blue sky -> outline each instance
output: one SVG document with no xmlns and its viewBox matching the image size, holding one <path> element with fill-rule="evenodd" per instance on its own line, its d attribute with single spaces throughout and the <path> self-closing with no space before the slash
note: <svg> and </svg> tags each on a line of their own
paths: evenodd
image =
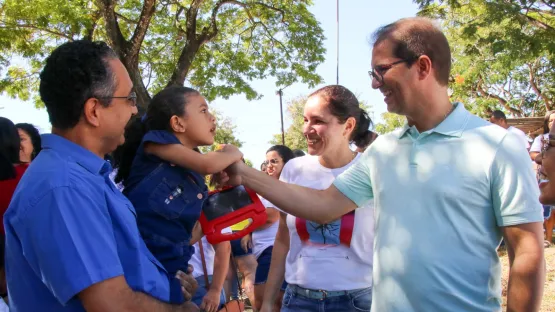
<svg viewBox="0 0 555 312">
<path fill-rule="evenodd" d="M 380 26 L 404 17 L 414 16 L 417 11 L 416 5 L 410 0 L 389 0 L 385 1 L 369 0 L 340 0 L 339 59 L 339 83 L 347 87 L 374 108 L 371 115 L 375 122 L 379 122 L 379 117 L 386 109 L 381 92 L 371 89 L 368 73 L 371 60 L 371 47 L 368 42 L 370 35 Z M 227 100 L 217 99 L 209 104 L 231 119 L 237 126 L 237 137 L 244 142 L 242 150 L 246 158 L 252 160 L 256 168 L 264 159 L 266 150 L 271 146 L 269 142 L 273 135 L 281 131 L 279 107 L 279 98 L 276 94 L 277 88 L 273 79 L 268 79 L 253 82 L 253 86 L 264 97 L 256 101 L 249 101 L 243 96 L 234 96 Z M 323 28 L 326 37 L 325 46 L 327 50 L 326 61 L 316 70 L 324 79 L 324 83 L 314 88 L 301 84 L 295 84 L 284 89 L 284 113 L 288 101 L 300 95 L 306 95 L 323 85 L 336 84 L 336 0 L 314 0 L 315 4 L 311 10 Z M 6 96 L 0 96 L 0 115 L 8 118 L 15 122 L 27 122 L 35 124 L 43 132 L 50 132 L 50 126 L 46 111 L 36 109 L 32 104 L 12 99 Z M 285 128 L 287 129 L 289 122 L 286 117 Z"/>
</svg>

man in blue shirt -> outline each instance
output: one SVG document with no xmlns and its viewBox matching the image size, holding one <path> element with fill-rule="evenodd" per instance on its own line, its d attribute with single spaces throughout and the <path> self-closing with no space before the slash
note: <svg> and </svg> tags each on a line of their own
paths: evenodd
<svg viewBox="0 0 555 312">
<path fill-rule="evenodd" d="M 179 306 L 166 303 L 169 299 L 169 278 L 177 278 L 169 275 L 147 249 L 138 231 L 134 208 L 109 179 L 112 168 L 103 158 L 124 142 L 124 129 L 131 117 L 137 113 L 136 98 L 132 82 L 125 68 L 111 49 L 103 42 L 75 41 L 59 46 L 48 58 L 41 74 L 40 95 L 47 109 L 52 126 L 52 133 L 43 136 L 43 152 L 36 158 L 19 184 L 4 218 L 6 233 L 6 267 L 10 309 L 17 312 L 54 311 L 198 311 L 197 306 L 189 302 Z M 185 294 L 189 298 L 195 287 L 194 279 L 190 275 L 180 274 Z"/>
<path fill-rule="evenodd" d="M 334 220 L 373 199 L 375 210 L 375 227 L 372 312 L 455 311 L 502 311 L 501 265 L 496 251 L 502 238 L 506 241 L 510 266 L 510 281 L 507 291 L 507 311 L 539 311 L 545 276 L 545 265 L 543 257 L 542 210 L 538 200 L 539 193 L 527 153 L 516 136 L 468 112 L 462 103 L 451 103 L 447 92 L 452 58 L 446 37 L 431 21 L 421 18 L 407 18 L 381 28 L 377 32 L 372 54 L 372 87 L 382 92 L 388 111 L 407 117 L 408 124 L 403 128 L 381 136 L 366 150 L 357 163 L 338 176 L 330 188 L 319 191 L 281 183 L 238 162 L 227 170 L 233 184 L 243 183 L 286 212 L 324 224 Z M 307 125 L 304 133 L 317 133 Z"/>
</svg>

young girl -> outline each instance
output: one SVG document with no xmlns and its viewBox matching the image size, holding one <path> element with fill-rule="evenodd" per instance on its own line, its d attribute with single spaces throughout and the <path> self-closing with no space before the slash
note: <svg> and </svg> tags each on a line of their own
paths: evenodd
<svg viewBox="0 0 555 312">
<path fill-rule="evenodd" d="M 198 147 L 213 144 L 216 125 L 214 116 L 209 112 L 207 103 L 197 90 L 179 86 L 167 88 L 154 96 L 142 120 L 135 120 L 126 131 L 126 141 L 116 160 L 119 168 L 116 182 L 123 181 L 124 193 L 133 204 L 137 215 L 138 227 L 145 242 L 152 253 L 165 267 L 169 275 L 171 292 L 170 299 L 171 303 L 182 303 L 185 299 L 182 294 L 180 282 L 174 277 L 178 271 L 187 272 L 189 261 L 194 252 L 193 244 L 202 236 L 198 222 L 202 205 L 209 193 L 203 176 L 221 171 L 233 163 L 242 159 L 242 153 L 236 148 L 227 144 L 221 151 L 202 154 L 197 152 Z"/>
</svg>

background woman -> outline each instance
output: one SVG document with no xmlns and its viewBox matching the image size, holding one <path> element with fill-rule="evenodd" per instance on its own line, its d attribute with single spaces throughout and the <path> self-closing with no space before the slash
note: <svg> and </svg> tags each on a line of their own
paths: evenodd
<svg viewBox="0 0 555 312">
<path fill-rule="evenodd" d="M 30 163 L 37 156 L 41 149 L 41 139 L 40 134 L 36 127 L 31 124 L 27 123 L 19 123 L 15 125 L 18 130 L 19 136 L 21 140 L 20 147 L 20 161 L 24 163 Z"/>
</svg>

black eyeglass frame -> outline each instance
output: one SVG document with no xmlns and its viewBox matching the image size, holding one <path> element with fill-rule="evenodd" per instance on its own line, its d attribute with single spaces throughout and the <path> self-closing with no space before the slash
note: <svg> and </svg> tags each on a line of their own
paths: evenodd
<svg viewBox="0 0 555 312">
<path fill-rule="evenodd" d="M 402 63 L 406 63 L 410 66 L 419 56 L 418 57 L 414 57 L 402 59 L 391 63 L 378 65 L 370 70 L 369 69 L 368 73 L 371 79 L 375 79 L 381 84 L 383 84 L 384 80 L 384 74 L 390 69 L 394 66 Z"/>
<path fill-rule="evenodd" d="M 130 102 L 132 106 L 136 106 L 137 104 L 137 96 L 136 92 L 132 91 L 128 96 L 121 96 L 103 97 L 96 97 L 99 99 L 124 99 L 129 102 Z"/>
</svg>

